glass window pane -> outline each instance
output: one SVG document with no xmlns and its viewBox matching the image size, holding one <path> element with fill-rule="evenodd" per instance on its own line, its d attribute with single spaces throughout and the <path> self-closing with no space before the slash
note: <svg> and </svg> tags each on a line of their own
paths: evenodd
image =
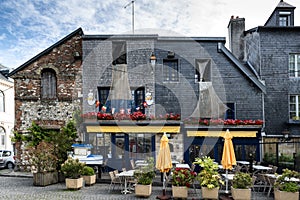
<svg viewBox="0 0 300 200">
<path fill-rule="evenodd" d="M 164 67 L 163 68 L 163 73 L 164 81 L 177 81 L 179 80 L 178 69 L 178 60 L 164 60 L 163 63 Z"/>
<path fill-rule="evenodd" d="M 151 139 L 152 135 L 148 134 L 129 134 L 129 148 L 130 158 L 139 159 L 144 159 L 151 156 L 151 152 L 152 148 Z"/>
</svg>

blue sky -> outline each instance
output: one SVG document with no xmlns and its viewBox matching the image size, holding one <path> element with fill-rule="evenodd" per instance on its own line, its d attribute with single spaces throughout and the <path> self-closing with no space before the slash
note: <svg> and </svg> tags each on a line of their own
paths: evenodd
<svg viewBox="0 0 300 200">
<path fill-rule="evenodd" d="M 82 28 L 85 34 L 114 34 L 131 33 L 132 25 L 132 13 L 131 6 L 124 8 L 132 0 L 0 0 L 0 64 L 10 68 L 16 68 L 73 31 L 80 27 Z M 229 20 L 232 15 L 246 18 L 246 29 L 263 25 L 277 5 L 280 0 L 253 0 L 249 1 L 233 0 L 135 0 L 135 33 L 157 33 L 161 35 L 175 34 L 185 36 L 210 37 L 227 37 L 227 27 Z M 286 0 L 284 1 L 296 7 L 295 14 L 295 25 L 300 26 L 300 4 L 299 0 Z"/>
</svg>

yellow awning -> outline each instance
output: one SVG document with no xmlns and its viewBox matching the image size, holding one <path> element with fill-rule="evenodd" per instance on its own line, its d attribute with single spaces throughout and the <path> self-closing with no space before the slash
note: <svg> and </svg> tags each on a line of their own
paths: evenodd
<svg viewBox="0 0 300 200">
<path fill-rule="evenodd" d="M 128 133 L 165 133 L 163 132 L 170 133 L 179 133 L 180 131 L 180 126 L 122 126 L 118 125 L 120 126 L 86 126 L 87 132 L 90 133 L 98 132 L 107 133 L 119 133 L 123 132 Z"/>
<path fill-rule="evenodd" d="M 226 131 L 221 131 L 207 130 L 205 131 L 187 131 L 187 136 L 190 137 L 200 136 L 205 137 L 224 137 L 224 133 L 225 135 Z M 256 137 L 256 135 L 257 131 L 231 131 L 231 135 L 234 137 Z"/>
</svg>

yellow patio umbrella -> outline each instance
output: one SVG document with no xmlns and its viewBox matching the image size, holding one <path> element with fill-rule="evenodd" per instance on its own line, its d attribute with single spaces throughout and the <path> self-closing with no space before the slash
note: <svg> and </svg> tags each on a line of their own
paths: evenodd
<svg viewBox="0 0 300 200">
<path fill-rule="evenodd" d="M 236 159 L 234 150 L 232 140 L 233 136 L 230 133 L 228 129 L 227 129 L 225 134 L 224 135 L 224 140 L 225 138 L 224 144 L 222 158 L 222 162 L 223 169 L 226 169 L 226 191 L 224 192 L 228 193 L 228 169 L 232 170 L 233 165 L 236 165 Z"/>
<path fill-rule="evenodd" d="M 170 198 L 166 196 L 165 193 L 166 193 L 165 182 L 166 173 L 172 168 L 172 161 L 171 156 L 170 149 L 168 141 L 169 141 L 167 137 L 166 133 L 164 133 L 160 141 L 160 147 L 159 152 L 156 163 L 156 168 L 162 172 L 163 174 L 163 195 L 157 196 L 158 199 L 166 199 Z"/>
</svg>

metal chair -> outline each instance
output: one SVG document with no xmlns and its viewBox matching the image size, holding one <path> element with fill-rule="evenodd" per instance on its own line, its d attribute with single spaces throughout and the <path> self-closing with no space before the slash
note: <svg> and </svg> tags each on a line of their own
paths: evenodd
<svg viewBox="0 0 300 200">
<path fill-rule="evenodd" d="M 273 177 L 266 176 L 266 179 L 267 183 L 266 187 L 268 190 L 267 196 L 269 197 L 272 190 L 274 186 L 274 184 L 276 180 L 276 178 L 271 178 Z"/>
<path fill-rule="evenodd" d="M 133 159 L 131 159 L 130 162 L 132 169 L 136 169 L 136 167 Z"/>
<path fill-rule="evenodd" d="M 115 186 L 115 185 L 119 185 L 120 189 L 122 189 L 122 186 L 123 184 L 120 178 L 115 175 L 114 171 L 110 171 L 109 173 L 111 181 L 110 185 L 109 186 L 109 192 L 111 189 L 111 187 L 113 187 L 112 190 L 114 190 Z"/>
<path fill-rule="evenodd" d="M 267 181 L 265 175 L 263 174 L 256 174 L 256 179 L 252 187 L 254 192 L 256 192 L 255 189 L 257 189 L 257 192 L 262 192 L 264 193 L 266 189 L 267 185 Z"/>
<path fill-rule="evenodd" d="M 277 166 L 273 166 L 271 171 L 273 171 L 271 172 L 275 174 L 277 172 L 278 168 Z"/>
</svg>

